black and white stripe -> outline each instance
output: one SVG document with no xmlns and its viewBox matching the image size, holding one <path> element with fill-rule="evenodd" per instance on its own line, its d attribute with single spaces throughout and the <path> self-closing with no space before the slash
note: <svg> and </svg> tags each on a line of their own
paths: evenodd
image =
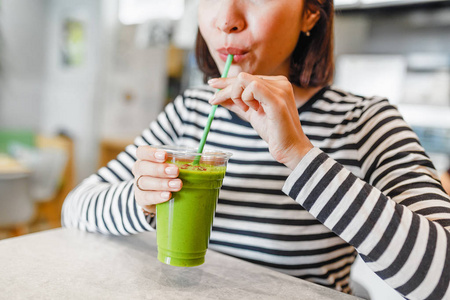
<svg viewBox="0 0 450 300">
<path fill-rule="evenodd" d="M 450 255 L 449 251 L 450 201 L 440 185 L 434 167 L 420 145 L 416 136 L 402 119 L 397 110 L 382 98 L 363 98 L 329 87 L 323 89 L 298 110 L 304 131 L 315 146 L 303 159 L 293 172 L 272 159 L 268 147 L 249 124 L 222 107 L 218 108 L 207 142 L 209 147 L 233 152 L 221 192 L 209 248 L 295 276 L 343 291 L 348 291 L 349 272 L 357 250 L 372 269 L 389 284 L 410 299 L 436 299 L 449 298 Z M 155 220 L 145 217 L 134 200 L 132 166 L 136 159 L 136 148 L 141 145 L 162 144 L 176 144 L 197 147 L 210 109 L 208 101 L 214 92 L 206 88 L 188 90 L 172 102 L 145 131 L 113 161 L 80 184 L 66 199 L 63 209 L 63 225 L 100 233 L 122 235 L 133 234 L 153 229 Z"/>
</svg>

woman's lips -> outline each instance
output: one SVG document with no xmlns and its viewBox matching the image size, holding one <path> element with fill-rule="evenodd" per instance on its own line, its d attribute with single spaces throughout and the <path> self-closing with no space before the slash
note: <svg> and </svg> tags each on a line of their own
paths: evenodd
<svg viewBox="0 0 450 300">
<path fill-rule="evenodd" d="M 220 59 L 226 62 L 227 58 L 229 54 L 234 55 L 233 59 L 233 63 L 238 63 L 243 60 L 248 52 L 247 50 L 236 48 L 230 47 L 226 47 L 228 48 L 221 48 L 217 50 L 217 51 L 219 55 Z"/>
</svg>

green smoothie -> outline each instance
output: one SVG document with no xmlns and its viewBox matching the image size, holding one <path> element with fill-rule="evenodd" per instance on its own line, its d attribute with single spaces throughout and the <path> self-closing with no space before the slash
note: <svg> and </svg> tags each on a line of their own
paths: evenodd
<svg viewBox="0 0 450 300">
<path fill-rule="evenodd" d="M 157 205 L 157 233 L 158 259 L 162 262 L 175 266 L 187 267 L 200 265 L 204 262 L 204 258 L 209 243 L 209 239 L 219 192 L 226 170 L 226 162 L 220 166 L 205 163 L 195 166 L 192 162 L 180 161 L 171 161 L 179 166 L 180 171 L 179 176 L 183 183 L 182 189 L 178 192 L 172 193 L 172 199 L 166 202 Z"/>
</svg>

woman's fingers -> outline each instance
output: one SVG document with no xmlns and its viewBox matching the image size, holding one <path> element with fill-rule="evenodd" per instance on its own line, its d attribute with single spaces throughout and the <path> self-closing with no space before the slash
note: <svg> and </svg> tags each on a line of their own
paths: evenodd
<svg viewBox="0 0 450 300">
<path fill-rule="evenodd" d="M 142 160 L 146 160 L 154 162 L 165 162 L 167 158 L 167 155 L 165 151 L 158 149 L 153 148 L 150 146 L 139 146 L 137 149 L 136 155 L 138 159 Z"/>
<path fill-rule="evenodd" d="M 257 77 L 264 80 L 281 81 L 288 81 L 288 79 L 284 76 L 281 75 L 277 76 L 271 76 L 257 75 Z"/>
<path fill-rule="evenodd" d="M 272 102 L 277 99 L 281 89 L 285 87 L 284 85 L 285 77 L 283 76 L 256 76 L 246 73 L 242 72 L 237 77 L 239 84 L 244 87 L 241 97 L 245 103 L 250 102 L 256 100 L 260 103 L 264 104 L 268 104 L 268 102 Z"/>
<path fill-rule="evenodd" d="M 230 97 L 234 104 L 245 112 L 249 109 L 249 106 L 245 103 L 241 97 L 241 96 L 245 88 L 244 86 L 237 84 L 232 84 L 223 91 L 224 95 L 228 93 L 227 89 L 231 88 Z"/>
<path fill-rule="evenodd" d="M 149 191 L 145 192 L 138 189 L 136 189 L 135 192 L 136 202 L 147 211 L 151 212 L 150 207 L 154 205 L 168 201 L 171 197 L 172 193 L 168 191 Z"/>
<path fill-rule="evenodd" d="M 179 171 L 179 167 L 173 164 L 159 163 L 154 163 L 149 161 L 143 160 L 139 160 L 134 163 L 132 169 L 132 173 L 137 177 L 144 175 L 162 178 L 174 178 L 178 177 Z"/>
<path fill-rule="evenodd" d="M 215 104 L 220 105 L 219 104 L 236 113 L 238 113 L 242 111 L 246 112 L 249 108 L 243 101 L 238 98 L 239 96 L 239 91 L 235 91 L 240 88 L 230 85 L 217 92 L 211 100 L 210 98 L 210 104 L 217 105 Z M 233 93 L 237 95 L 233 100 L 231 94 Z M 234 88 L 235 90 L 234 92 L 233 90 Z"/>
<path fill-rule="evenodd" d="M 257 111 L 261 108 L 261 104 L 260 102 L 265 96 L 266 98 L 267 91 L 268 91 L 266 86 L 258 81 L 254 81 L 250 82 L 243 91 L 241 97 L 243 102 L 250 107 L 256 111 Z"/>
<path fill-rule="evenodd" d="M 214 78 L 209 80 L 208 83 L 211 87 L 213 87 L 217 89 L 223 89 L 225 88 L 234 82 L 236 78 L 230 77 L 226 78 Z"/>
<path fill-rule="evenodd" d="M 164 179 L 156 178 L 148 176 L 141 176 L 136 179 L 135 184 L 135 198 L 137 203 L 148 212 L 152 212 L 152 206 L 169 200 L 172 196 L 172 192 L 176 192 L 181 190 L 183 184 L 180 179 Z"/>
<path fill-rule="evenodd" d="M 179 191 L 182 186 L 182 182 L 179 178 L 171 179 L 166 179 L 158 178 L 142 175 L 137 178 L 135 183 L 137 188 L 142 191 Z"/>
<path fill-rule="evenodd" d="M 250 108 L 256 111 L 261 111 L 264 106 L 266 106 L 265 110 L 277 110 L 281 109 L 281 104 L 285 103 L 284 98 L 279 96 L 284 94 L 282 90 L 292 88 L 285 76 L 257 76 L 242 72 L 235 78 L 225 78 L 214 81 L 214 87 L 220 86 L 224 87 L 220 92 L 219 90 L 210 102 L 212 104 L 220 104 L 230 108 L 229 100 L 233 101 L 234 104 L 245 112 Z M 280 98 L 284 100 L 280 104 L 279 102 Z"/>
<path fill-rule="evenodd" d="M 149 213 L 153 212 L 155 204 L 161 203 L 169 200 L 171 196 L 171 192 L 176 192 L 180 190 L 182 186 L 182 181 L 178 178 L 179 172 L 179 167 L 173 164 L 165 163 L 168 154 L 164 151 L 147 146 L 140 146 L 137 150 L 137 161 L 133 164 L 132 172 L 135 177 L 134 187 L 136 201 L 143 209 Z"/>
</svg>

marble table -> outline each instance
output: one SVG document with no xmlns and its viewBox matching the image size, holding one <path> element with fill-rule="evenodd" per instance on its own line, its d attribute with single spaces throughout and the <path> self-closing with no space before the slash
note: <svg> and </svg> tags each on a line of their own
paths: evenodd
<svg viewBox="0 0 450 300">
<path fill-rule="evenodd" d="M 157 260 L 156 234 L 151 232 L 131 236 L 119 237 L 88 233 L 72 229 L 60 228 L 0 241 L 0 290 L 2 299 L 302 299 L 306 300 L 311 299 L 359 299 L 354 297 L 246 262 L 208 249 L 205 265 L 191 268 L 182 268 L 165 265 Z"/>
</svg>

